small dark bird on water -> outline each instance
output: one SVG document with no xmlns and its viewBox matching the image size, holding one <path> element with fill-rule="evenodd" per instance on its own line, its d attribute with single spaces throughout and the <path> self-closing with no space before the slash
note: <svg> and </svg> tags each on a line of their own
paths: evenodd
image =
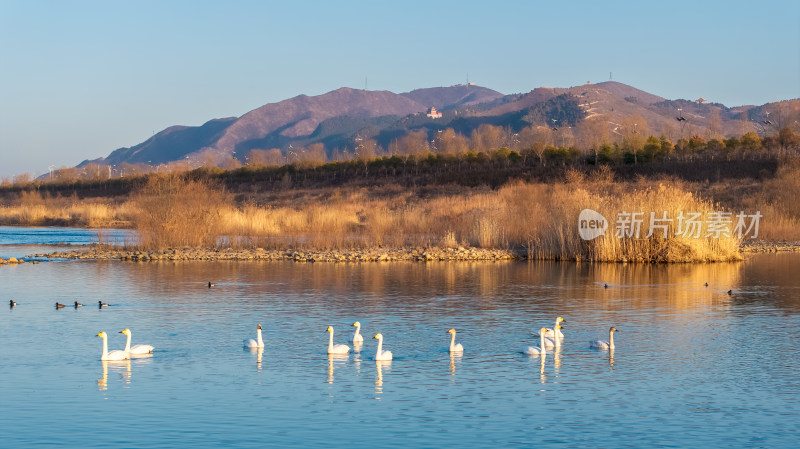
<svg viewBox="0 0 800 449">
<path fill-rule="evenodd" d="M 708 288 L 709 284 L 707 282 L 704 284 L 706 288 L 707 286 Z"/>
<path fill-rule="evenodd" d="M 214 287 L 216 284 L 209 281 L 208 284 L 208 288 Z"/>
<path fill-rule="evenodd" d="M 9 302 L 11 308 L 12 308 L 18 304 L 15 301 L 11 300 Z"/>
<path fill-rule="evenodd" d="M 604 284 L 604 286 L 603 284 L 604 288 L 608 288 L 608 284 Z"/>
<path fill-rule="evenodd" d="M 101 302 L 103 301 L 98 301 L 98 307 L 101 308 L 109 306 L 109 304 L 107 303 Z"/>
<path fill-rule="evenodd" d="M 57 302 L 56 301 L 55 306 L 57 309 L 62 308 L 66 307 L 64 306 L 66 305 Z"/>
<path fill-rule="evenodd" d="M 79 301 L 75 301 L 74 303 L 74 307 L 77 308 L 83 306 L 83 304 L 78 302 Z"/>
<path fill-rule="evenodd" d="M 732 290 L 728 290 L 727 293 L 728 295 L 732 295 L 733 294 Z"/>
</svg>

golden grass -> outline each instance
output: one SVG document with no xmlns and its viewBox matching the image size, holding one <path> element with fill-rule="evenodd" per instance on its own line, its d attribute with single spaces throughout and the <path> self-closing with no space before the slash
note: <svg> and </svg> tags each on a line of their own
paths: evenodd
<svg viewBox="0 0 800 449">
<path fill-rule="evenodd" d="M 444 186 L 407 189 L 391 185 L 377 190 L 357 187 L 271 192 L 270 200 L 254 197 L 240 205 L 217 185 L 192 181 L 175 174 L 151 177 L 147 185 L 123 204 L 43 196 L 35 192 L 23 193 L 18 199 L 0 207 L 0 223 L 22 225 L 54 224 L 99 227 L 130 221 L 139 234 L 143 248 L 217 246 L 282 248 L 343 249 L 370 247 L 479 247 L 526 251 L 529 258 L 596 261 L 677 262 L 732 260 L 739 258 L 739 241 L 735 236 L 716 238 L 701 235 L 699 239 L 676 235 L 680 213 L 699 212 L 704 220 L 715 211 L 762 211 L 759 239 L 780 240 L 800 240 L 800 163 L 785 162 L 775 178 L 746 185 L 747 195 L 738 195 L 734 185 L 646 179 L 629 182 L 614 181 L 613 173 L 604 165 L 591 172 L 569 171 L 562 182 L 546 184 L 515 181 L 497 189 Z M 610 222 L 605 236 L 587 242 L 580 238 L 578 217 L 582 209 L 596 210 Z M 618 215 L 622 211 L 643 213 L 639 238 L 620 238 L 615 235 Z M 651 211 L 659 219 L 664 212 L 670 219 L 665 239 L 660 231 L 647 238 Z M 724 205 L 713 203 L 713 198 L 724 198 Z"/>
<path fill-rule="evenodd" d="M 99 228 L 103 227 L 118 226 L 127 220 L 124 211 L 116 206 L 103 202 L 82 201 L 74 197 L 66 198 L 44 196 L 36 192 L 22 192 L 16 200 L 5 206 L 0 206 L 0 225 L 36 226 L 53 225 Z"/>
</svg>

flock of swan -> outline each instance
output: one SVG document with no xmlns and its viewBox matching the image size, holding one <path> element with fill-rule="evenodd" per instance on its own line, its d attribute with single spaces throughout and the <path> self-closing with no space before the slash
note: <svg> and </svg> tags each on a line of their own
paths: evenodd
<svg viewBox="0 0 800 449">
<path fill-rule="evenodd" d="M 127 342 L 124 350 L 108 350 L 108 335 L 103 331 L 99 332 L 96 336 L 102 338 L 102 348 L 101 361 L 116 361 L 127 360 L 134 356 L 152 354 L 154 350 L 153 345 L 136 344 L 138 345 L 131 346 L 131 338 L 132 334 L 130 330 L 126 328 L 119 332 L 127 336 Z"/>
<path fill-rule="evenodd" d="M 108 335 L 103 330 L 95 336 L 102 338 L 102 349 L 101 360 L 108 361 L 129 360 L 132 356 L 152 354 L 155 348 L 151 345 L 138 344 L 131 347 L 132 332 L 126 328 L 119 332 L 127 337 L 125 349 L 108 351 Z M 538 333 L 540 345 L 523 348 L 521 352 L 530 356 L 538 356 L 546 354 L 548 349 L 560 348 L 564 336 L 561 324 L 566 322 L 560 315 L 555 322 L 553 328 L 540 328 Z M 348 354 L 351 348 L 345 344 L 334 344 L 334 330 L 332 326 L 328 326 L 326 330 L 329 335 L 327 353 L 335 355 Z M 614 333 L 618 331 L 613 325 L 609 330 L 609 340 L 595 340 L 589 341 L 589 347 L 597 349 L 614 350 Z M 383 350 L 383 336 L 380 332 L 372 338 L 378 340 L 375 361 L 391 361 L 393 357 L 392 351 Z M 253 349 L 265 348 L 262 334 L 262 326 L 258 323 L 255 339 L 251 338 L 243 340 L 243 347 Z M 452 328 L 445 332 L 450 335 L 449 352 L 453 354 L 463 354 L 464 348 L 461 343 L 456 343 L 456 330 Z M 355 328 L 351 341 L 356 345 L 363 343 L 363 337 L 360 333 L 361 325 L 357 320 L 350 326 Z"/>
<path fill-rule="evenodd" d="M 522 349 L 521 352 L 530 356 L 537 356 L 547 354 L 547 349 L 560 348 L 564 336 L 561 324 L 566 322 L 560 315 L 556 320 L 553 328 L 541 328 L 538 333 L 540 338 L 540 346 L 530 346 Z M 329 335 L 327 353 L 334 355 L 341 355 L 348 354 L 351 348 L 345 344 L 334 344 L 334 330 L 332 326 L 328 326 L 326 330 Z M 614 334 L 618 330 L 612 326 L 609 330 L 609 340 L 595 340 L 589 341 L 589 348 L 608 350 L 614 350 Z M 383 336 L 380 332 L 373 336 L 378 342 L 375 358 L 376 361 L 391 361 L 393 356 L 391 351 L 383 350 Z M 256 339 L 251 338 L 243 340 L 243 347 L 253 349 L 264 348 L 261 323 L 257 325 Z M 456 343 L 456 330 L 452 328 L 445 332 L 450 335 L 449 353 L 454 354 L 463 354 L 464 348 L 461 343 Z M 357 320 L 350 326 L 356 328 L 351 339 L 354 345 L 360 345 L 364 339 L 360 333 L 361 325 Z M 130 334 L 128 340 L 130 344 Z"/>
</svg>

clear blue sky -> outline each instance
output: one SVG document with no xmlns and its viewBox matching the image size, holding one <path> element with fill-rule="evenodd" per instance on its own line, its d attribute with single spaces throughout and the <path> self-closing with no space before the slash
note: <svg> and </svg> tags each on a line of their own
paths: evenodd
<svg viewBox="0 0 800 449">
<path fill-rule="evenodd" d="M 82 160 L 105 156 L 117 148 L 137 144 L 170 125 L 199 125 L 212 118 L 239 116 L 259 106 L 302 94 L 317 95 L 342 87 L 364 88 L 402 93 L 417 88 L 453 85 L 467 80 L 507 94 L 526 92 L 540 86 L 563 87 L 612 79 L 670 99 L 703 97 L 732 107 L 800 97 L 800 1 L 782 0 L 759 4 L 752 1 L 706 1 L 622 2 L 618 1 L 550 2 L 528 1 L 490 2 L 448 1 L 359 2 L 181 1 L 0 1 L 0 176 L 46 172 L 49 166 L 74 166 Z"/>
</svg>

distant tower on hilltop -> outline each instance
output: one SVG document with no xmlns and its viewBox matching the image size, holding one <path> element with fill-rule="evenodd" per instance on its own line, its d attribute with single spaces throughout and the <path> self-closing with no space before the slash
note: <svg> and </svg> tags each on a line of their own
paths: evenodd
<svg viewBox="0 0 800 449">
<path fill-rule="evenodd" d="M 435 107 L 430 107 L 426 112 L 426 116 L 430 118 L 440 118 L 442 117 L 442 113 L 438 111 L 437 111 Z"/>
</svg>

